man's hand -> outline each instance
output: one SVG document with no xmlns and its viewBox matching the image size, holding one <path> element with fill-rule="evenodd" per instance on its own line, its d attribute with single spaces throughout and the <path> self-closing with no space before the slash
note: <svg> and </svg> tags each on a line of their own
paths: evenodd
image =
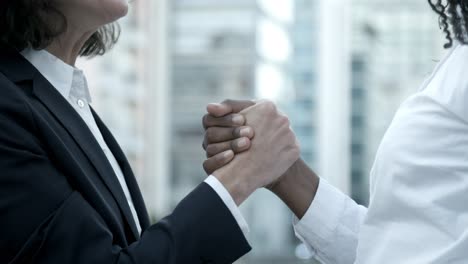
<svg viewBox="0 0 468 264">
<path fill-rule="evenodd" d="M 208 175 L 213 173 L 213 172 L 229 163 L 234 157 L 234 155 L 245 151 L 249 149 L 251 145 L 251 140 L 254 135 L 254 130 L 250 127 L 245 125 L 246 121 L 244 116 L 238 112 L 255 105 L 255 102 L 246 100 L 242 101 L 227 100 L 219 104 L 209 104 L 207 107 L 208 114 L 203 117 L 203 125 L 205 129 L 205 136 L 203 144 L 208 159 L 204 162 L 203 166 Z"/>
<path fill-rule="evenodd" d="M 299 145 L 295 136 L 291 129 L 288 118 L 280 113 L 272 102 L 266 101 L 262 101 L 240 112 L 245 117 L 246 125 L 252 127 L 255 132 L 255 136 L 251 143 L 249 151 L 238 154 L 230 163 L 214 172 L 213 174 L 226 188 L 231 194 L 238 205 L 244 201 L 249 195 L 257 189 L 265 186 L 275 181 L 282 175 L 299 159 L 300 153 Z"/>
</svg>

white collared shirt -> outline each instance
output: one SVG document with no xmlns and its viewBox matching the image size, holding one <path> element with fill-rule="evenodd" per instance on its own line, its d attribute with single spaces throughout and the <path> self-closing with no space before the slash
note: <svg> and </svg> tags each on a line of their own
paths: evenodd
<svg viewBox="0 0 468 264">
<path fill-rule="evenodd" d="M 318 260 L 326 264 L 334 263 L 339 264 L 354 263 L 363 264 L 435 264 L 446 263 L 455 264 L 468 263 L 468 47 L 459 45 L 453 48 L 439 64 L 431 76 L 423 85 L 419 92 L 405 101 L 398 111 L 379 148 L 371 174 L 370 189 L 370 205 L 368 209 L 360 206 L 322 179 L 314 201 L 303 219 L 294 221 L 295 230 L 298 237 L 303 240 Z"/>
<path fill-rule="evenodd" d="M 20 53 L 59 91 L 59 92 L 71 105 L 83 119 L 94 136 L 108 159 L 115 173 L 125 195 L 139 232 L 141 234 L 141 225 L 122 171 L 118 163 L 113 154 L 109 149 L 95 121 L 90 108 L 91 98 L 86 79 L 82 71 L 67 64 L 51 54 L 44 50 L 37 51 L 32 49 L 27 49 Z M 229 209 L 239 225 L 244 234 L 248 233 L 249 229 L 247 224 L 235 202 L 221 183 L 214 176 L 210 176 L 204 181 L 214 189 Z"/>
</svg>

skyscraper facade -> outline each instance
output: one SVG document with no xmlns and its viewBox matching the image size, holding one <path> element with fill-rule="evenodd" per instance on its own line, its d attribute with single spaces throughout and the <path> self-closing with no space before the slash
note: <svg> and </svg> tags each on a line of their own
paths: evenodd
<svg viewBox="0 0 468 264">
<path fill-rule="evenodd" d="M 288 29 L 291 25 L 292 7 L 288 1 L 280 1 L 279 6 L 287 9 L 279 9 L 264 1 L 253 1 L 249 0 L 233 1 L 205 0 L 189 1 L 180 0 L 171 2 L 170 10 L 171 16 L 169 29 L 171 72 L 170 105 L 172 118 L 171 123 L 171 175 L 169 187 L 172 193 L 170 202 L 174 205 L 197 184 L 207 176 L 201 166 L 204 159 L 204 153 L 201 147 L 203 132 L 200 121 L 205 112 L 205 107 L 208 102 L 218 102 L 228 98 L 268 98 L 274 100 L 280 99 L 288 92 L 287 87 L 291 87 L 290 62 L 292 50 Z M 259 191 L 240 208 L 251 228 L 249 238 L 255 250 L 240 263 L 272 263 L 273 259 L 290 259 L 295 260 L 293 255 L 295 244 L 290 226 L 291 214 L 279 200 L 266 191 Z M 283 49 L 278 49 L 276 45 L 280 45 Z"/>
<path fill-rule="evenodd" d="M 438 30 L 438 19 L 431 9 L 426 1 L 410 0 L 356 0 L 353 5 L 353 37 L 352 41 L 353 67 L 353 82 L 352 121 L 353 125 L 352 164 L 353 197 L 364 204 L 368 203 L 368 179 L 373 160 L 381 140 L 397 109 L 404 99 L 419 89 L 421 83 L 430 73 L 443 53 L 443 37 Z"/>
<path fill-rule="evenodd" d="M 206 104 L 210 102 L 218 102 L 227 98 L 252 98 L 254 94 L 254 74 L 255 48 L 254 44 L 255 34 L 254 28 L 255 10 L 253 1 L 191 1 L 176 0 L 171 2 L 169 11 L 172 15 L 169 23 L 170 61 L 171 75 L 170 100 L 171 124 L 170 122 L 172 140 L 171 149 L 171 172 L 170 187 L 173 193 L 171 202 L 174 206 L 190 190 L 207 176 L 203 170 L 202 165 L 205 155 L 201 146 L 203 135 L 203 129 L 201 125 L 201 118 L 206 112 Z"/>
<path fill-rule="evenodd" d="M 297 136 L 301 144 L 301 155 L 308 165 L 315 168 L 317 164 L 317 118 L 317 107 L 318 74 L 317 70 L 319 66 L 318 51 L 319 45 L 318 41 L 319 35 L 319 26 L 318 7 L 319 1 L 315 0 L 296 0 L 294 11 L 295 17 L 291 32 L 294 50 L 291 65 L 292 76 L 293 85 L 291 91 L 295 97 L 288 106 L 287 110 L 293 125 L 293 129 Z"/>
</svg>

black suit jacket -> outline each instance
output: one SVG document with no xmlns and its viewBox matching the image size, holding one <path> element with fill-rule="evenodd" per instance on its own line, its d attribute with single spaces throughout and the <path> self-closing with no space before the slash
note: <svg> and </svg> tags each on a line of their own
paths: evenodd
<svg viewBox="0 0 468 264">
<path fill-rule="evenodd" d="M 170 264 L 231 263 L 248 252 L 250 248 L 233 216 L 216 193 L 206 184 L 201 184 L 179 204 L 172 214 L 156 224 L 151 226 L 141 193 L 129 164 L 117 142 L 97 115 L 93 114 L 106 142 L 120 164 L 133 199 L 143 231 L 139 235 L 124 194 L 113 170 L 101 148 L 84 122 L 71 106 L 33 66 L 18 53 L 6 48 L 0 48 L 0 263 L 87 264 Z"/>
</svg>

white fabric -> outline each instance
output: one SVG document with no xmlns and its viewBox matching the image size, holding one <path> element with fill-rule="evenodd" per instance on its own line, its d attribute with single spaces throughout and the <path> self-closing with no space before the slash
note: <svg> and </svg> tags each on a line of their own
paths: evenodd
<svg viewBox="0 0 468 264">
<path fill-rule="evenodd" d="M 371 174 L 370 189 L 370 205 L 368 210 L 357 205 L 347 197 L 321 180 L 315 200 L 304 218 L 295 222 L 295 229 L 299 237 L 315 252 L 315 257 L 324 263 L 392 264 L 396 263 L 403 264 L 467 263 L 468 259 L 468 88 L 468 47 L 459 45 L 453 48 L 439 64 L 429 79 L 424 83 L 419 92 L 405 101 L 398 111 L 379 148 Z"/>
<path fill-rule="evenodd" d="M 230 211 L 233 216 L 236 220 L 240 228 L 244 234 L 245 237 L 249 232 L 249 227 L 246 221 L 232 197 L 226 189 L 219 180 L 215 177 L 211 175 L 204 182 L 211 186 L 223 201 Z"/>
<path fill-rule="evenodd" d="M 295 216 L 293 220 L 296 237 L 305 243 L 313 257 L 323 263 L 352 263 L 355 258 L 359 232 L 363 220 L 366 215 L 367 209 L 358 205 L 352 200 L 327 182 L 321 178 L 316 195 L 313 202 L 305 215 L 300 221 Z"/>
<path fill-rule="evenodd" d="M 82 71 L 67 64 L 51 54 L 44 50 L 38 51 L 30 49 L 26 49 L 21 54 L 49 81 L 72 106 L 78 113 L 86 123 L 100 145 L 109 161 L 117 177 L 126 197 L 139 232 L 141 234 L 141 227 L 135 207 L 123 174 L 119 165 L 113 154 L 109 149 L 96 123 L 89 106 L 91 102 L 91 98 L 85 76 Z M 249 228 L 239 209 L 228 192 L 220 182 L 215 177 L 211 176 L 206 179 L 206 183 L 211 186 L 220 197 L 229 209 L 245 235 L 249 232 Z"/>
</svg>

